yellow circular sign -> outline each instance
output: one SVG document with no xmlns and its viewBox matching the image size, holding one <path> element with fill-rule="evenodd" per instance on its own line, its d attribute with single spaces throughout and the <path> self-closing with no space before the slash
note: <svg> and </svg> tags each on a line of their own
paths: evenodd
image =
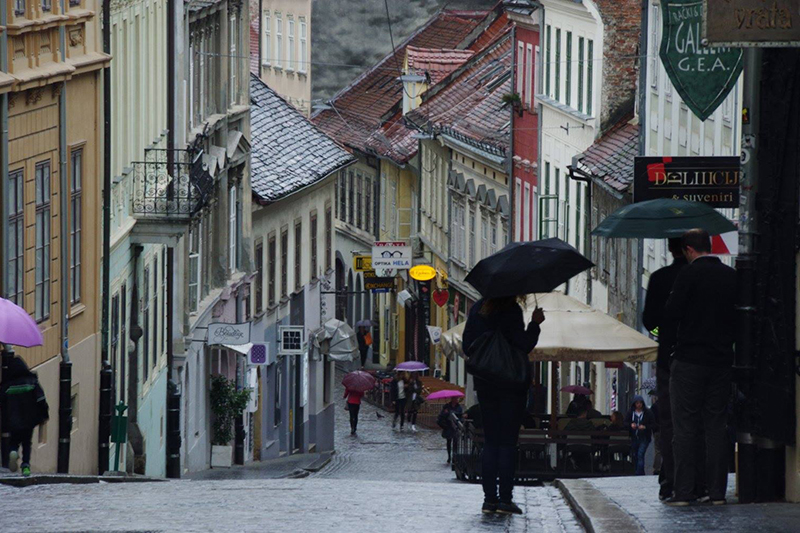
<svg viewBox="0 0 800 533">
<path fill-rule="evenodd" d="M 427 281 L 433 279 L 437 273 L 436 269 L 428 265 L 418 265 L 410 268 L 409 275 L 414 279 L 420 281 Z"/>
</svg>

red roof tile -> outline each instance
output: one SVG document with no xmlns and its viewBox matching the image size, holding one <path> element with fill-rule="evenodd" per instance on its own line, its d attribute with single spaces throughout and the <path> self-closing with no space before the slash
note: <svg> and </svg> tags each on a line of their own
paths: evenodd
<svg viewBox="0 0 800 533">
<path fill-rule="evenodd" d="M 432 84 L 438 83 L 472 56 L 474 52 L 470 50 L 440 49 L 428 49 L 415 47 L 409 45 L 406 49 L 407 57 L 407 62 L 410 72 L 422 75 L 427 73 L 430 77 Z"/>
<path fill-rule="evenodd" d="M 597 178 L 601 179 L 618 191 L 627 191 L 632 184 L 634 167 L 634 159 L 639 151 L 639 125 L 630 123 L 633 115 L 627 115 L 617 123 L 601 137 L 594 142 L 582 155 L 580 166 Z"/>
</svg>

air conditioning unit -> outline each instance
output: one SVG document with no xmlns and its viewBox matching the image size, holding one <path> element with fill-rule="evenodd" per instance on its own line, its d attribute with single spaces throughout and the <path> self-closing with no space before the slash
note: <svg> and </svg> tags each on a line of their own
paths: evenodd
<svg viewBox="0 0 800 533">
<path fill-rule="evenodd" d="M 279 326 L 278 336 L 279 350 L 279 355 L 298 355 L 303 353 L 305 348 L 305 326 Z"/>
</svg>

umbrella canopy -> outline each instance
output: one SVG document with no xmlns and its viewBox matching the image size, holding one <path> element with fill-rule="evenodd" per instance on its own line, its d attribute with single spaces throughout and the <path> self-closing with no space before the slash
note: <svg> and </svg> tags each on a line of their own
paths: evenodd
<svg viewBox="0 0 800 533">
<path fill-rule="evenodd" d="M 0 298 L 0 343 L 10 344 L 24 347 L 43 346 L 43 336 L 38 326 L 32 317 L 22 308 L 7 299 Z"/>
<path fill-rule="evenodd" d="M 528 356 L 533 361 L 576 361 L 599 362 L 652 362 L 656 360 L 658 344 L 651 339 L 602 312 L 559 292 L 528 296 L 528 308 L 524 315 L 529 318 L 536 301 L 544 311 L 547 320 L 542 324 L 541 332 L 537 346 Z M 458 335 L 457 345 L 453 349 L 463 356 L 460 337 L 463 333 L 464 323 L 444 333 L 443 337 L 451 336 L 454 346 Z"/>
<path fill-rule="evenodd" d="M 465 279 L 485 297 L 506 297 L 533 293 L 550 292 L 576 275 L 592 267 L 593 263 L 583 256 L 573 247 L 558 238 L 552 238 L 533 242 L 512 242 L 496 253 L 478 262 Z"/>
<path fill-rule="evenodd" d="M 617 238 L 670 238 L 681 237 L 686 231 L 696 228 L 705 229 L 710 235 L 716 235 L 737 230 L 735 225 L 713 208 L 704 203 L 681 200 L 665 199 L 658 199 L 626 205 L 609 215 L 592 231 L 592 235 Z"/>
<path fill-rule="evenodd" d="M 321 329 L 317 331 L 314 337 L 314 345 L 320 353 L 327 355 L 333 360 L 338 361 L 351 361 L 359 354 L 356 334 L 351 327 L 344 322 L 336 319 L 331 319 L 325 323 Z"/>
<path fill-rule="evenodd" d="M 466 322 L 463 322 L 442 333 L 441 343 L 440 345 L 445 355 L 452 361 L 458 356 L 462 355 L 461 351 L 462 347 L 462 338 Z"/>
<path fill-rule="evenodd" d="M 572 394 L 588 396 L 594 392 L 592 390 L 586 387 L 581 386 L 577 385 L 570 385 L 559 389 L 563 392 L 567 392 Z"/>
<path fill-rule="evenodd" d="M 346 389 L 362 393 L 373 388 L 376 382 L 375 378 L 369 373 L 361 371 L 355 371 L 347 374 L 343 378 L 342 383 L 346 388 Z"/>
<path fill-rule="evenodd" d="M 356 323 L 356 327 L 362 327 L 371 328 L 372 324 L 371 320 L 368 320 L 364 319 L 366 320 L 361 320 Z"/>
<path fill-rule="evenodd" d="M 428 366 L 421 362 L 415 361 L 407 361 L 399 364 L 395 367 L 395 371 L 406 371 L 410 372 L 419 371 L 423 371 L 428 370 Z"/>
<path fill-rule="evenodd" d="M 426 401 L 429 401 L 443 399 L 457 398 L 464 397 L 464 393 L 457 390 L 440 390 L 432 393 L 426 397 Z"/>
</svg>

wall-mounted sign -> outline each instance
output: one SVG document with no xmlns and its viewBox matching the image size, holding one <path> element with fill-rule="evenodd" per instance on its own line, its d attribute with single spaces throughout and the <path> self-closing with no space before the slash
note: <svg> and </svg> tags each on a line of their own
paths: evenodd
<svg viewBox="0 0 800 533">
<path fill-rule="evenodd" d="M 771 47 L 788 46 L 797 46 L 800 42 L 800 0 L 705 0 L 705 29 L 704 36 L 711 46 L 767 46 Z"/>
<path fill-rule="evenodd" d="M 426 326 L 431 340 L 432 344 L 436 345 L 440 344 L 441 340 L 442 332 L 442 327 L 432 326 L 428 325 L 430 326 Z"/>
<path fill-rule="evenodd" d="M 283 356 L 288 355 L 298 355 L 304 353 L 305 347 L 305 326 L 291 326 L 279 326 L 278 331 L 279 347 L 279 355 Z"/>
<path fill-rule="evenodd" d="M 372 257 L 365 255 L 359 255 L 353 257 L 353 269 L 358 272 L 362 272 L 366 271 L 373 270 L 372 265 Z"/>
<path fill-rule="evenodd" d="M 412 254 L 411 247 L 405 242 L 375 242 L 372 249 L 372 265 L 373 269 L 382 268 L 409 269 L 412 263 Z"/>
<path fill-rule="evenodd" d="M 739 207 L 740 157 L 635 157 L 634 174 L 634 202 L 665 198 L 702 202 L 717 208 L 728 208 Z"/>
<path fill-rule="evenodd" d="M 743 55 L 741 49 L 727 48 L 711 48 L 702 44 L 701 28 L 703 27 L 703 0 L 662 0 L 663 14 L 663 35 L 660 50 L 660 58 L 670 79 L 684 102 L 700 120 L 705 121 L 725 99 L 730 91 L 736 84 L 743 67 Z"/>
<path fill-rule="evenodd" d="M 248 364 L 253 365 L 266 365 L 271 363 L 269 356 L 269 343 L 260 343 L 253 345 L 248 355 Z"/>
<path fill-rule="evenodd" d="M 416 265 L 409 270 L 409 275 L 414 279 L 420 281 L 428 281 L 436 277 L 437 272 L 436 269 L 429 265 Z"/>
<path fill-rule="evenodd" d="M 394 289 L 394 277 L 381 277 L 377 276 L 375 271 L 366 271 L 363 273 L 364 281 L 364 290 L 383 291 Z"/>
<path fill-rule="evenodd" d="M 250 342 L 250 330 L 251 322 L 237 324 L 219 323 L 209 324 L 208 331 L 207 344 L 212 345 L 242 345 Z"/>
</svg>

